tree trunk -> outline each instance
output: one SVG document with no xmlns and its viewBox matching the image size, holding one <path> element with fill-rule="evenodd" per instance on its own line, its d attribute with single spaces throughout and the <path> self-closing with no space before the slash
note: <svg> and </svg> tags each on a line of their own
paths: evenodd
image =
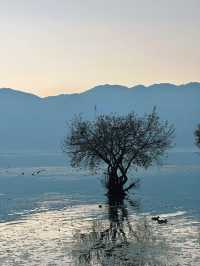
<svg viewBox="0 0 200 266">
<path fill-rule="evenodd" d="M 107 183 L 108 194 L 112 197 L 115 198 L 120 198 L 125 196 L 124 184 L 123 180 L 124 181 L 122 176 L 118 176 L 117 172 L 117 168 L 112 167 L 109 167 Z"/>
</svg>

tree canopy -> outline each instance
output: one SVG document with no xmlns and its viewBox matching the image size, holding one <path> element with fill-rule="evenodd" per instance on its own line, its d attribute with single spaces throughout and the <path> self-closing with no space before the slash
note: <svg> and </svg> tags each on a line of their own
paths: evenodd
<svg viewBox="0 0 200 266">
<path fill-rule="evenodd" d="M 148 168 L 154 162 L 159 159 L 163 154 L 171 145 L 174 132 L 173 126 L 169 125 L 167 121 L 161 122 L 154 108 L 151 113 L 142 117 L 139 117 L 133 112 L 123 115 L 112 114 L 108 115 L 98 115 L 94 121 L 85 120 L 80 116 L 76 116 L 72 121 L 70 127 L 70 131 L 64 142 L 64 151 L 68 153 L 71 159 L 71 163 L 73 167 L 79 167 L 83 165 L 92 169 L 99 167 L 103 162 L 107 167 L 107 178 L 106 182 L 109 189 L 112 187 L 119 187 L 124 190 L 128 190 L 131 186 L 124 189 L 124 186 L 128 179 L 127 175 L 130 168 L 136 169 L 140 167 Z"/>
</svg>

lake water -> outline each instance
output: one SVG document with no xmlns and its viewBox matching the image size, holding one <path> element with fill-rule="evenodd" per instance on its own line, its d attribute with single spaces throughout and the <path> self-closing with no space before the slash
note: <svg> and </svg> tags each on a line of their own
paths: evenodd
<svg viewBox="0 0 200 266">
<path fill-rule="evenodd" d="M 141 180 L 138 188 L 131 191 L 129 198 L 115 205 L 110 203 L 101 184 L 101 175 L 93 175 L 83 170 L 71 169 L 61 154 L 51 153 L 44 154 L 28 152 L 24 153 L 0 153 L 0 265 L 148 265 L 200 265 L 200 154 L 189 152 L 170 153 L 168 158 L 164 160 L 162 164 L 153 167 L 147 171 L 141 170 L 132 175 Z M 168 219 L 167 225 L 160 225 L 150 219 L 154 214 Z"/>
</svg>

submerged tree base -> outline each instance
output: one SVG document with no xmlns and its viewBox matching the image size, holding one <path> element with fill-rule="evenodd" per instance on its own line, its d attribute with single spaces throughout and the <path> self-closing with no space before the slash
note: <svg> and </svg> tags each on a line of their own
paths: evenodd
<svg viewBox="0 0 200 266">
<path fill-rule="evenodd" d="M 127 196 L 128 192 L 125 191 L 120 189 L 116 189 L 114 190 L 108 190 L 106 194 L 108 197 L 108 198 L 112 199 L 112 200 L 117 202 L 122 200 Z"/>
<path fill-rule="evenodd" d="M 110 198 L 111 198 L 116 201 L 121 200 L 123 200 L 128 194 L 129 190 L 136 187 L 139 182 L 139 180 L 136 180 L 129 185 L 125 187 L 125 183 L 120 182 L 120 178 L 111 176 L 107 177 L 106 175 L 105 180 L 105 182 L 104 183 L 107 190 L 107 191 L 106 195 Z"/>
</svg>

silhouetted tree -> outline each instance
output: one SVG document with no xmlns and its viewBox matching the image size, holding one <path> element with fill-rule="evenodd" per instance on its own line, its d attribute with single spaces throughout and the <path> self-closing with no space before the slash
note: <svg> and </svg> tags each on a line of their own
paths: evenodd
<svg viewBox="0 0 200 266">
<path fill-rule="evenodd" d="M 196 144 L 200 149 L 200 124 L 199 124 L 195 132 L 195 140 Z"/>
<path fill-rule="evenodd" d="M 100 115 L 93 121 L 89 121 L 83 120 L 81 116 L 75 117 L 72 121 L 69 134 L 64 141 L 64 151 L 70 155 L 71 159 L 71 165 L 74 167 L 79 167 L 83 165 L 91 169 L 98 168 L 103 163 L 107 166 L 106 177 L 106 186 L 110 194 L 118 197 L 123 194 L 136 184 L 134 182 L 128 186 L 126 186 L 128 179 L 128 172 L 131 167 L 135 169 L 142 167 L 146 168 L 161 157 L 167 148 L 171 146 L 174 128 L 167 123 L 169 122 L 161 122 L 154 108 L 150 114 L 143 117 L 139 117 L 133 112 L 126 115 L 118 115 L 114 114 L 106 115 Z"/>
</svg>

